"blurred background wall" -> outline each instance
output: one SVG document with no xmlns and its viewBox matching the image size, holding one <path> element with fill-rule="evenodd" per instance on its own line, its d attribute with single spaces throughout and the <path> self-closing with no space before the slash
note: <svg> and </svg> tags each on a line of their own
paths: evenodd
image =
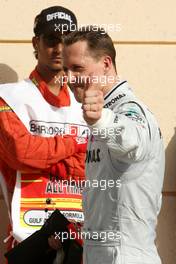
<svg viewBox="0 0 176 264">
<path fill-rule="evenodd" d="M 32 0 L 28 1 L 18 0 L 0 0 L 0 83 L 12 82 L 26 78 L 34 67 L 36 62 L 33 53 L 31 42 L 34 17 L 43 9 L 49 6 L 56 5 L 62 5 L 74 11 L 81 25 L 90 24 L 96 24 L 100 25 L 104 24 L 113 40 L 117 51 L 117 69 L 121 77 L 128 80 L 135 92 L 149 107 L 155 114 L 159 122 L 162 132 L 164 140 L 166 153 L 166 168 L 165 181 L 163 191 L 163 204 L 158 223 L 158 230 L 157 246 L 164 264 L 176 264 L 176 136 L 175 132 L 176 122 L 176 26 L 176 1 L 174 0 L 108 0 L 83 0 L 61 1 L 49 0 Z M 6 236 L 7 213 L 2 194 L 0 192 L 0 264 L 5 264 L 3 254 L 5 250 L 3 240 Z"/>
</svg>

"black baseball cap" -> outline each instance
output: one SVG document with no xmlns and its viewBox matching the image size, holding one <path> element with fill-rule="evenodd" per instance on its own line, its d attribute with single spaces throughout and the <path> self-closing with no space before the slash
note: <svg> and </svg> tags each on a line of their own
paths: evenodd
<svg viewBox="0 0 176 264">
<path fill-rule="evenodd" d="M 76 17 L 73 12 L 68 9 L 61 6 L 52 6 L 41 11 L 41 13 L 36 16 L 34 23 L 34 27 L 33 31 L 36 36 L 40 36 L 41 34 L 45 35 L 49 35 L 53 33 L 65 34 L 69 32 L 73 31 L 77 29 L 77 21 Z"/>
</svg>

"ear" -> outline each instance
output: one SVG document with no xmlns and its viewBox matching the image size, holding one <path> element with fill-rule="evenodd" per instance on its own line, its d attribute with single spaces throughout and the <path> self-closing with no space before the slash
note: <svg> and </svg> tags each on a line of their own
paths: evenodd
<svg viewBox="0 0 176 264">
<path fill-rule="evenodd" d="M 111 69 L 112 65 L 112 60 L 110 56 L 106 55 L 106 57 L 105 55 L 103 59 L 104 69 L 105 74 L 106 73 Z"/>
<path fill-rule="evenodd" d="M 32 39 L 32 40 L 33 47 L 36 51 L 38 46 L 38 41 L 39 41 L 38 37 L 34 36 Z"/>
</svg>

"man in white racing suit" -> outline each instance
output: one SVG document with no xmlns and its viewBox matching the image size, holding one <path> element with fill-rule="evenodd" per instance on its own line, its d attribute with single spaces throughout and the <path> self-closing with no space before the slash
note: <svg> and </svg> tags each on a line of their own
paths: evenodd
<svg viewBox="0 0 176 264">
<path fill-rule="evenodd" d="M 155 244 L 157 216 L 161 206 L 161 194 L 163 182 L 165 163 L 164 149 L 161 134 L 154 116 L 144 104 L 134 95 L 127 82 L 119 80 L 116 69 L 115 60 L 116 53 L 111 38 L 101 29 L 95 29 L 91 26 L 70 34 L 65 38 L 64 57 L 64 65 L 69 76 L 71 76 L 70 83 L 71 88 L 77 100 L 83 104 L 84 117 L 91 131 L 87 152 L 86 163 L 86 175 L 87 179 L 83 197 L 85 219 L 83 232 L 84 240 L 84 264 L 161 264 Z M 72 83 L 73 77 L 76 81 Z"/>
</svg>

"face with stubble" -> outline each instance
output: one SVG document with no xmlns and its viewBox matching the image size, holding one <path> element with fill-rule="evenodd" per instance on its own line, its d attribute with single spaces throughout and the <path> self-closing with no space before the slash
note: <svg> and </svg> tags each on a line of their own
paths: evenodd
<svg viewBox="0 0 176 264">
<path fill-rule="evenodd" d="M 37 54 L 38 64 L 47 68 L 52 71 L 59 71 L 63 69 L 63 58 L 62 54 L 63 48 L 62 40 L 61 36 L 55 34 L 52 34 L 48 35 L 41 35 L 33 38 L 33 43 L 34 47 L 37 51 Z"/>
<path fill-rule="evenodd" d="M 99 77 L 103 75 L 104 73 L 104 57 L 102 56 L 103 57 L 97 59 L 90 51 L 86 42 L 87 41 L 79 41 L 75 43 L 64 47 L 63 52 L 64 69 L 67 74 L 68 82 L 69 86 L 74 94 L 75 97 L 78 102 L 82 102 L 83 101 L 84 91 L 88 89 L 91 84 L 92 86 L 91 82 L 92 78 Z M 97 87 L 98 83 L 94 86 Z"/>
</svg>

